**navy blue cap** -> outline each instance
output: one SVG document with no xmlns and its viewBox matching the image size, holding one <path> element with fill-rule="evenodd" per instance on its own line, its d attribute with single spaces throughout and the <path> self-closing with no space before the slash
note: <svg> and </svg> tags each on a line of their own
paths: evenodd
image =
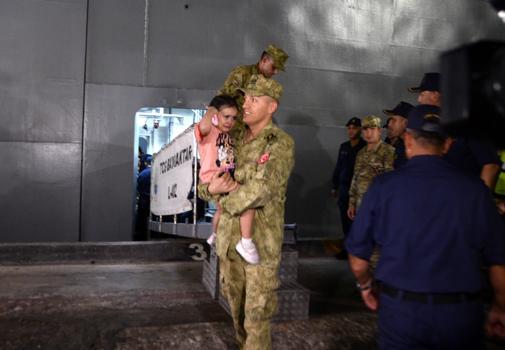
<svg viewBox="0 0 505 350">
<path fill-rule="evenodd" d="M 140 161 L 149 163 L 150 164 L 152 160 L 152 155 L 148 154 L 144 154 L 140 156 Z"/>
<path fill-rule="evenodd" d="M 404 101 L 402 101 L 396 105 L 392 110 L 384 109 L 383 112 L 384 114 L 389 116 L 398 115 L 406 119 L 408 118 L 409 113 L 414 107 L 413 105 Z"/>
<path fill-rule="evenodd" d="M 414 87 L 408 88 L 408 91 L 412 92 L 417 93 L 424 91 L 440 91 L 440 77 L 441 77 L 440 73 L 434 72 L 430 72 L 432 73 L 425 73 L 421 82 L 419 86 L 418 87 Z"/>
<path fill-rule="evenodd" d="M 349 120 L 346 124 L 345 126 L 354 125 L 354 126 L 361 127 L 361 119 L 354 117 L 350 119 Z"/>
<path fill-rule="evenodd" d="M 423 104 L 417 106 L 412 109 L 408 116 L 408 120 L 407 129 L 420 131 L 434 133 L 442 135 L 446 135 L 440 122 L 440 108 L 436 106 Z"/>
</svg>

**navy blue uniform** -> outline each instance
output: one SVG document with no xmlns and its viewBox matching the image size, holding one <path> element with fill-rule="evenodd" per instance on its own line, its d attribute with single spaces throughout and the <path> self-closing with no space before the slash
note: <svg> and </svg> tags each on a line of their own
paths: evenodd
<svg viewBox="0 0 505 350">
<path fill-rule="evenodd" d="M 390 140 L 387 137 L 384 142 L 389 144 L 395 148 L 395 159 L 393 165 L 394 169 L 396 169 L 406 163 L 407 161 L 405 150 L 405 145 L 403 139 L 399 138 L 398 139 L 395 144 L 392 144 Z"/>
<path fill-rule="evenodd" d="M 150 196 L 151 174 L 151 169 L 152 168 L 148 167 L 141 171 L 137 179 L 137 191 L 138 197 L 137 208 L 136 221 L 135 223 L 136 227 L 134 240 L 143 240 L 147 239 L 148 223 L 148 219 L 150 215 Z"/>
<path fill-rule="evenodd" d="M 340 211 L 343 231 L 345 236 L 348 234 L 352 221 L 347 217 L 347 212 L 349 201 L 349 191 L 353 176 L 355 163 L 357 154 L 367 143 L 361 138 L 356 146 L 352 147 L 351 142 L 349 141 L 342 143 L 339 149 L 337 163 L 333 173 L 333 189 L 338 191 L 338 203 Z"/>
<path fill-rule="evenodd" d="M 477 178 L 461 172 L 440 157 L 434 156 L 415 156 L 397 170 L 377 177 L 366 194 L 346 242 L 348 253 L 368 261 L 376 244 L 382 253 L 374 277 L 384 286 L 379 305 L 379 346 L 384 349 L 435 348 L 448 348 L 449 344 L 458 344 L 457 349 L 480 349 L 484 317 L 482 302 L 472 297 L 484 287 L 481 266 L 486 265 L 496 265 L 505 264 L 505 228 L 494 205 L 489 189 Z M 425 302 L 407 301 L 407 297 L 420 298 Z M 455 302 L 454 298 L 467 298 L 466 302 Z M 432 293 L 444 293 L 437 297 Z"/>
<path fill-rule="evenodd" d="M 455 139 L 448 152 L 444 157 L 447 161 L 456 167 L 464 171 L 475 175 L 480 176 L 483 166 L 487 164 L 495 164 L 500 165 L 500 160 L 497 153 L 497 149 L 492 145 L 486 142 L 478 140 L 465 138 Z"/>
</svg>

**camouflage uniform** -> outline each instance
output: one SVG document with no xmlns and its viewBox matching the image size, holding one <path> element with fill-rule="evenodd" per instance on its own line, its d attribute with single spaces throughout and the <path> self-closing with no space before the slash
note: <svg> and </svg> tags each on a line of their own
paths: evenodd
<svg viewBox="0 0 505 350">
<path fill-rule="evenodd" d="M 228 301 L 233 319 L 237 339 L 241 349 L 271 349 L 270 321 L 277 308 L 277 295 L 276 291 L 280 284 L 278 276 L 283 238 L 284 206 L 288 179 L 294 164 L 294 142 L 290 136 L 270 122 L 253 140 L 244 143 L 247 127 L 243 126 L 231 131 L 235 142 L 235 157 L 237 164 L 234 177 L 241 185 L 237 190 L 221 197 L 220 202 L 223 209 L 219 222 L 216 247 L 220 263 L 220 282 L 223 294 Z M 234 249 L 241 238 L 239 221 L 241 213 L 250 208 L 256 208 L 253 237 L 262 262 L 257 265 L 247 264 Z M 200 185 L 199 189 L 203 197 L 212 196 L 208 193 L 207 185 Z M 261 76 L 258 80 L 272 81 Z"/>
<path fill-rule="evenodd" d="M 375 150 L 368 150 L 366 146 L 361 149 L 357 154 L 353 177 L 349 193 L 349 206 L 353 206 L 357 211 L 360 206 L 364 195 L 375 177 L 388 171 L 392 171 L 395 158 L 395 148 L 381 141 Z M 381 122 L 380 118 L 372 115 L 364 118 L 362 125 L 363 128 L 370 127 L 381 127 Z M 370 271 L 375 271 L 380 255 L 380 250 L 375 246 L 373 252 L 370 258 Z"/>
<path fill-rule="evenodd" d="M 367 150 L 367 147 L 362 148 L 357 155 L 354 171 L 354 173 L 349 193 L 349 205 L 358 209 L 361 203 L 363 197 L 374 178 L 378 175 L 393 170 L 393 164 L 395 156 L 394 147 L 383 142 L 381 142 L 375 150 Z"/>
<path fill-rule="evenodd" d="M 237 89 L 245 87 L 249 82 L 251 76 L 259 73 L 258 64 L 253 65 L 245 65 L 239 66 L 234 68 L 228 76 L 224 83 L 223 87 L 219 90 L 218 94 L 223 94 L 231 96 L 235 98 L 241 110 L 244 100 L 243 94 L 237 92 Z"/>
<path fill-rule="evenodd" d="M 241 110 L 244 101 L 243 94 L 237 93 L 237 89 L 246 87 L 249 83 L 251 76 L 260 74 L 258 63 L 253 65 L 243 65 L 234 68 L 228 76 L 224 83 L 223 87 L 219 90 L 218 94 L 224 94 L 235 97 Z M 273 59 L 275 68 L 284 71 L 284 65 L 288 58 L 288 55 L 281 49 L 271 44 L 264 51 Z"/>
</svg>

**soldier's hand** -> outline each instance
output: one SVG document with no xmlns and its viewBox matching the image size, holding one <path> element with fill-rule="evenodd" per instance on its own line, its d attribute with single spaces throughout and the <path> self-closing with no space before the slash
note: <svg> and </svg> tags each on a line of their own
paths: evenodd
<svg viewBox="0 0 505 350">
<path fill-rule="evenodd" d="M 211 116 L 218 113 L 219 112 L 216 108 L 212 106 L 208 106 L 207 109 L 207 110 L 204 116 L 209 115 Z"/>
<path fill-rule="evenodd" d="M 214 194 L 221 194 L 228 193 L 236 189 L 238 185 L 231 177 L 229 173 L 221 173 L 216 172 L 212 178 L 209 184 L 208 189 L 209 193 Z"/>
<path fill-rule="evenodd" d="M 350 206 L 347 211 L 347 216 L 348 214 L 349 219 L 354 220 L 356 215 L 356 208 L 352 206 Z"/>
</svg>

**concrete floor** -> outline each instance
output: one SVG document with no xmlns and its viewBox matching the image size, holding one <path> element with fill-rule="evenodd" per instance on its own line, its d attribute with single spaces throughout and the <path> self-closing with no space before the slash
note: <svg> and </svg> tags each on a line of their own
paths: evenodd
<svg viewBox="0 0 505 350">
<path fill-rule="evenodd" d="M 201 282 L 202 262 L 185 261 L 138 264 L 88 264 L 20 266 L 0 266 L 0 349 L 211 349 L 235 349 L 231 319 L 206 291 Z M 309 320 L 276 323 L 273 327 L 274 349 L 373 349 L 375 333 L 374 316 L 365 311 L 352 286 L 352 279 L 347 270 L 347 265 L 332 258 L 300 258 L 299 273 L 299 282 L 311 290 L 311 316 Z"/>
<path fill-rule="evenodd" d="M 188 261 L 163 261 L 143 263 L 138 258 L 126 263 L 113 260 L 88 260 L 79 258 L 80 263 L 64 260 L 49 264 L 46 256 L 35 264 L 16 264 L 10 253 L 4 254 L 6 260 L 0 262 L 0 350 L 23 349 L 119 349 L 123 350 L 144 349 L 192 349 L 236 349 L 231 319 L 219 305 L 202 286 L 202 262 Z M 348 270 L 347 262 L 319 256 L 299 259 L 298 282 L 311 291 L 310 316 L 308 320 L 273 323 L 272 335 L 274 349 L 375 349 L 376 328 L 374 315 L 365 309 L 354 287 L 354 280 Z M 488 349 L 501 349 L 500 345 L 488 342 Z M 150 245 L 140 245 L 141 250 L 148 249 Z"/>
</svg>

